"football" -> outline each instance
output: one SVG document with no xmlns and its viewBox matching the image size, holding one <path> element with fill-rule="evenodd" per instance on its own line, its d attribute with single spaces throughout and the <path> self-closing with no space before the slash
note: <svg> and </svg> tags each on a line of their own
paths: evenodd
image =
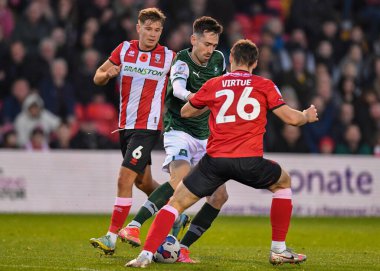
<svg viewBox="0 0 380 271">
<path fill-rule="evenodd" d="M 168 235 L 158 249 L 154 255 L 154 259 L 156 262 L 167 263 L 172 263 L 176 262 L 179 256 L 180 250 L 180 245 L 177 239 L 172 235 Z"/>
</svg>

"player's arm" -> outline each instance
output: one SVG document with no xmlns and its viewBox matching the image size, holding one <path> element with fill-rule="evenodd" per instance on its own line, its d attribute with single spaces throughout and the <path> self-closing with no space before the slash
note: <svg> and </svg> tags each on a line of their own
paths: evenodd
<svg viewBox="0 0 380 271">
<path fill-rule="evenodd" d="M 172 65 L 170 74 L 170 78 L 173 88 L 173 96 L 179 99 L 184 101 L 188 101 L 191 97 L 192 92 L 186 89 L 187 81 L 189 77 L 189 68 L 186 62 L 185 62 L 181 60 L 176 60 L 174 64 Z"/>
<path fill-rule="evenodd" d="M 200 115 L 204 113 L 208 110 L 208 107 L 206 106 L 202 108 L 197 108 L 193 106 L 189 100 L 181 109 L 181 117 L 186 118 L 195 117 Z"/>
<path fill-rule="evenodd" d="M 307 123 L 310 123 L 318 121 L 318 114 L 316 109 L 314 105 L 312 105 L 308 108 L 302 111 L 296 110 L 285 104 L 273 110 L 272 112 L 287 124 L 295 126 L 301 126 Z"/>
<path fill-rule="evenodd" d="M 198 90 L 198 92 L 194 94 L 192 92 L 191 97 L 187 103 L 182 107 L 181 112 L 181 117 L 186 118 L 195 117 L 200 115 L 204 113 L 208 110 L 209 110 L 208 106 L 210 98 L 209 97 L 211 92 L 208 91 L 209 87 L 209 84 L 212 79 L 208 81 Z"/>
<path fill-rule="evenodd" d="M 178 78 L 172 82 L 173 90 L 173 96 L 174 96 L 184 101 L 188 101 L 192 96 L 193 93 L 187 90 L 186 87 L 187 81 L 181 78 Z"/>
<path fill-rule="evenodd" d="M 100 85 L 102 86 L 107 84 L 110 79 L 115 77 L 118 76 L 121 70 L 121 63 L 120 65 L 116 65 L 109 60 L 106 60 L 97 70 L 93 79 L 93 80 L 96 85 Z"/>
</svg>

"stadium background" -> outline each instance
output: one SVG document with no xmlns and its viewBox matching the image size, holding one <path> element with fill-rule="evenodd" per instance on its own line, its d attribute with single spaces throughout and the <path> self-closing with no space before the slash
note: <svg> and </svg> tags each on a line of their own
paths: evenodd
<svg viewBox="0 0 380 271">
<path fill-rule="evenodd" d="M 268 157 L 280 162 L 292 175 L 294 195 L 294 214 L 287 244 L 307 254 L 310 259 L 298 270 L 379 270 L 378 233 L 380 219 L 380 0 L 374 0 L 145 0 L 0 0 L 0 270 L 124 270 L 125 261 L 137 255 L 136 251 L 120 244 L 114 257 L 101 257 L 89 247 L 88 239 L 106 230 L 116 190 L 116 174 L 121 161 L 116 134 L 111 134 L 117 124 L 118 92 L 113 81 L 105 87 L 97 87 L 91 82 L 96 69 L 121 41 L 137 38 L 135 30 L 136 16 L 141 8 L 157 6 L 168 16 L 160 43 L 176 51 L 188 47 L 192 21 L 202 15 L 212 15 L 225 26 L 218 48 L 228 57 L 230 47 L 238 38 L 249 38 L 259 45 L 261 53 L 256 74 L 271 78 L 279 86 L 287 103 L 300 109 L 313 102 L 319 110 L 320 122 L 300 128 L 284 126 L 273 115 L 269 115 L 265 145 Z M 207 233 L 193 246 L 192 255 L 202 262 L 194 266 L 182 265 L 152 265 L 152 270 L 275 270 L 266 262 L 270 235 L 269 212 L 270 196 L 267 192 L 249 190 L 238 184 L 228 182 L 230 197 L 222 211 L 226 216 L 221 216 Z M 153 154 L 153 175 L 161 183 L 169 178 L 160 169 L 164 154 L 161 141 Z M 42 109 L 45 117 L 35 127 L 29 120 L 24 109 L 34 103 Z M 136 189 L 132 211 L 136 211 L 146 197 Z M 149 225 L 141 229 L 144 237 Z M 198 210 L 199 204 L 189 211 Z"/>
<path fill-rule="evenodd" d="M 34 151 L 52 149 L 118 149 L 117 134 L 111 134 L 117 124 L 119 94 L 114 81 L 104 87 L 96 87 L 92 81 L 96 69 L 122 40 L 137 39 L 135 28 L 137 13 L 143 7 L 158 6 L 165 12 L 167 19 L 161 42 L 176 51 L 188 47 L 192 21 L 202 15 L 209 15 L 218 19 L 225 28 L 218 49 L 228 56 L 231 45 L 239 38 L 249 38 L 260 46 L 260 61 L 255 73 L 270 78 L 276 82 L 289 105 L 302 109 L 311 103 L 315 104 L 321 117 L 318 123 L 300 128 L 283 125 L 271 115 L 268 122 L 265 149 L 270 152 L 359 154 L 380 155 L 380 1 L 376 0 L 330 0 L 311 1 L 293 0 L 236 0 L 182 0 L 178 1 L 160 0 L 76 0 L 0 0 L 0 141 L 2 148 L 19 148 Z M 27 96 L 32 93 L 39 94 L 28 99 L 27 104 L 36 102 L 51 114 L 45 114 L 39 125 L 26 125 L 27 117 L 22 109 Z M 163 149 L 161 143 L 156 147 Z"/>
</svg>

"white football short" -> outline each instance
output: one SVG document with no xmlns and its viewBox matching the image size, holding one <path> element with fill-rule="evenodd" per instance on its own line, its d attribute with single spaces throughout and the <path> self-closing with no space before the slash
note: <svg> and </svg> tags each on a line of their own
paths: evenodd
<svg viewBox="0 0 380 271">
<path fill-rule="evenodd" d="M 172 130 L 164 133 L 164 146 L 166 154 L 167 155 L 164 163 L 163 164 L 163 171 L 169 172 L 169 165 L 172 161 L 179 160 L 183 160 L 187 161 L 190 165 L 192 167 L 198 163 L 198 161 L 206 154 L 207 139 L 201 140 L 193 137 L 185 132 L 181 131 Z"/>
</svg>

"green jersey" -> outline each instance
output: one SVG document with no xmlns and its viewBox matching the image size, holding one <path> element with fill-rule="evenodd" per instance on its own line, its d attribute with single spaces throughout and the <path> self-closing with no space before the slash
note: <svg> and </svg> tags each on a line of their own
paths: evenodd
<svg viewBox="0 0 380 271">
<path fill-rule="evenodd" d="M 209 129 L 208 125 L 209 111 L 206 112 L 199 116 L 192 118 L 181 118 L 180 113 L 181 108 L 186 102 L 174 96 L 172 83 L 176 80 L 186 80 L 186 89 L 195 94 L 207 80 L 224 74 L 226 66 L 223 54 L 219 51 L 215 50 L 209 60 L 206 66 L 201 66 L 195 63 L 191 58 L 191 49 L 184 49 L 177 54 L 171 69 L 171 73 L 166 95 L 165 104 L 167 110 L 164 116 L 165 131 L 176 130 L 183 131 L 198 139 L 207 139 L 209 135 Z"/>
</svg>

